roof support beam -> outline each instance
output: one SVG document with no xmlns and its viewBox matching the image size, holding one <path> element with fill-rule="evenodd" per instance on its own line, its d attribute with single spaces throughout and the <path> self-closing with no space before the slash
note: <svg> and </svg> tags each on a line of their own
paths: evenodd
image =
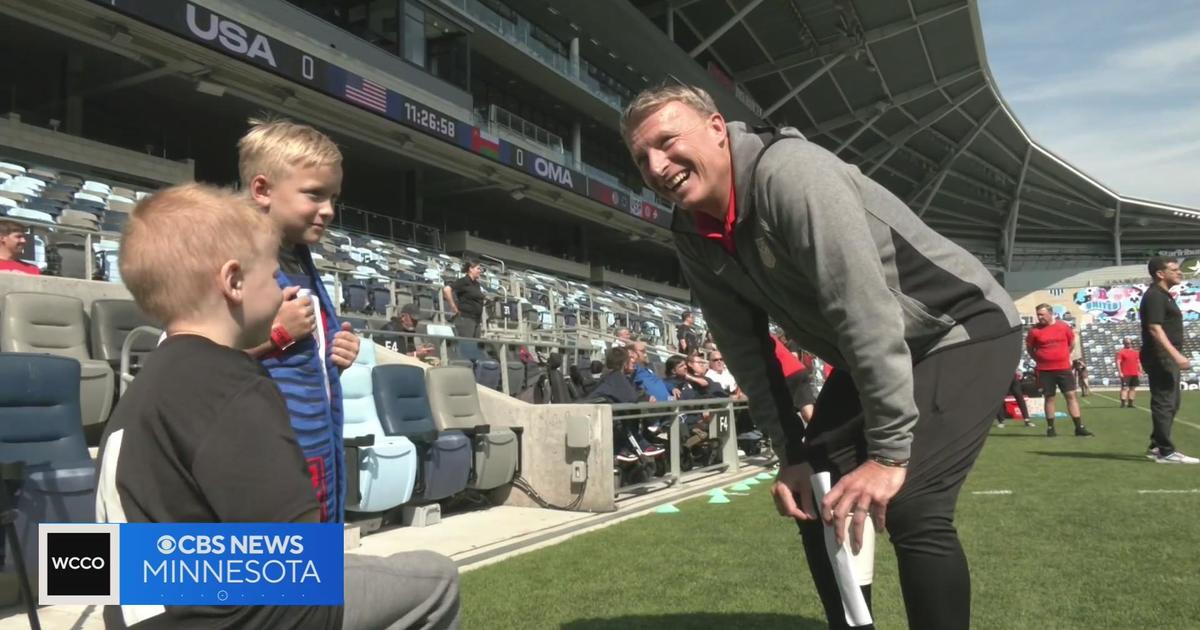
<svg viewBox="0 0 1200 630">
<path fill-rule="evenodd" d="M 1121 232 L 1121 225 L 1122 201 L 1118 199 L 1116 205 L 1113 227 L 1113 243 L 1115 258 L 1115 264 L 1119 266 L 1122 265 Z"/>
<path fill-rule="evenodd" d="M 900 34 L 904 33 L 967 8 L 967 2 L 926 12 L 919 15 L 865 31 L 861 40 L 846 37 L 842 37 L 835 41 L 817 46 L 815 49 L 798 52 L 767 63 L 751 67 L 735 74 L 735 81 L 744 82 L 763 77 L 801 65 L 811 61 L 844 52 Z"/>
<path fill-rule="evenodd" d="M 813 137 L 855 122 L 859 122 L 864 118 L 890 107 L 900 107 L 923 97 L 931 93 L 945 88 L 964 79 L 980 73 L 980 68 L 976 67 L 954 73 L 934 82 L 897 94 L 891 99 L 882 99 L 843 115 L 801 131 L 807 137 Z"/>
<path fill-rule="evenodd" d="M 947 156 L 940 165 L 936 174 L 926 179 L 910 196 L 908 202 L 909 206 L 932 184 L 932 189 L 921 208 L 917 212 L 918 216 L 922 215 L 940 188 L 955 160 L 964 153 L 967 149 L 978 137 L 1000 109 L 998 102 L 966 137 L 960 142 L 954 152 Z"/>
<path fill-rule="evenodd" d="M 976 87 L 966 91 L 896 134 L 868 149 L 860 164 L 864 164 L 884 152 L 876 164 L 866 171 L 866 175 L 871 175 L 898 151 L 900 147 L 918 133 L 931 126 L 944 117 L 957 109 L 986 88 L 987 84 L 981 84 Z"/>
<path fill-rule="evenodd" d="M 764 111 L 764 117 L 768 117 L 776 111 L 783 105 L 829 71 L 846 57 L 848 53 L 841 53 L 828 62 L 798 85 L 793 87 L 788 93 Z"/>
<path fill-rule="evenodd" d="M 1032 145 L 1027 145 L 1027 147 L 1022 166 L 1010 205 L 1003 235 L 1005 240 L 1003 249 L 1004 255 L 1004 269 L 1011 272 L 1013 252 L 1015 247 L 1016 235 L 1020 206 L 1020 200 L 1026 174 L 1028 170 L 1032 149 Z"/>
<path fill-rule="evenodd" d="M 891 108 L 889 107 L 881 110 L 864 123 L 852 134 L 843 141 L 834 151 L 835 155 L 839 154 L 844 150 L 863 133 L 870 128 Z"/>
<path fill-rule="evenodd" d="M 653 18 L 671 10 L 678 10 L 698 2 L 700 0 L 661 0 L 661 1 L 648 5 L 642 8 L 643 11 L 648 17 Z"/>
<path fill-rule="evenodd" d="M 699 44 L 689 52 L 689 56 L 694 58 L 714 43 L 730 29 L 761 4 L 763 0 L 751 0 L 748 4 L 735 14 Z"/>
</svg>

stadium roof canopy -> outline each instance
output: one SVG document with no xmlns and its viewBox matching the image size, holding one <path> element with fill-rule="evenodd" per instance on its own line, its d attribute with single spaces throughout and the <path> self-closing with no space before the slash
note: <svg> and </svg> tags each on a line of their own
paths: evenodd
<svg viewBox="0 0 1200 630">
<path fill-rule="evenodd" d="M 1200 246 L 1200 210 L 1123 196 L 1031 138 L 1001 94 L 987 63 L 977 0 L 633 0 L 641 11 L 661 25 L 698 61 L 713 60 L 730 75 L 722 82 L 744 88 L 762 114 L 774 124 L 796 126 L 808 137 L 853 163 L 901 197 L 934 228 L 962 243 L 997 268 L 1013 269 L 1013 253 L 1024 260 L 1067 251 L 1097 262 L 1144 258 L 1150 251 Z"/>
</svg>

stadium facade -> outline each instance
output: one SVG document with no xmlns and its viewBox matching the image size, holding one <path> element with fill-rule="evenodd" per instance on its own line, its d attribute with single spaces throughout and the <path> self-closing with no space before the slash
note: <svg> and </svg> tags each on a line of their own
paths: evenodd
<svg viewBox="0 0 1200 630">
<path fill-rule="evenodd" d="M 344 226 L 384 237 L 421 240 L 448 250 L 500 258 L 576 278 L 685 298 L 667 236 L 672 209 L 642 187 L 616 132 L 620 109 L 639 88 L 669 80 L 698 84 L 712 92 L 729 119 L 794 127 L 887 186 L 935 228 L 962 244 L 998 273 L 1055 267 L 1091 268 L 1137 261 L 1154 251 L 1184 249 L 1200 244 L 1200 214 L 1197 210 L 1122 196 L 1035 142 L 1004 101 L 988 67 L 976 1 L 888 3 L 811 0 L 647 0 L 600 2 L 529 0 L 265 0 L 261 2 L 162 0 L 12 0 L 0 6 L 6 28 L 8 116 L 1 145 L 18 157 L 37 155 L 58 164 L 108 170 L 152 186 L 190 177 L 225 183 L 237 180 L 231 147 L 249 117 L 266 111 L 317 125 L 337 138 L 347 155 Z"/>
</svg>

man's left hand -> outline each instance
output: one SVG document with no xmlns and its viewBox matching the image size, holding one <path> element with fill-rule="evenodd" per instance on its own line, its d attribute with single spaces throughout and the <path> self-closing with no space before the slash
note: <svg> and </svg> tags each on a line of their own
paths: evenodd
<svg viewBox="0 0 1200 630">
<path fill-rule="evenodd" d="M 341 325 L 342 329 L 335 334 L 332 345 L 332 360 L 335 366 L 344 370 L 349 368 L 357 357 L 360 347 L 359 337 L 353 332 L 351 324 L 344 321 Z"/>
<path fill-rule="evenodd" d="M 843 544 L 845 537 L 844 529 L 840 525 L 849 514 L 854 513 L 851 522 L 852 552 L 857 553 L 861 548 L 865 524 L 868 514 L 873 518 L 877 531 L 883 531 L 886 524 L 886 509 L 891 500 L 901 488 L 906 478 L 906 468 L 885 466 L 869 459 L 853 471 L 840 479 L 825 496 L 820 506 L 822 518 L 826 525 L 840 524 L 835 528 L 838 544 Z"/>
</svg>

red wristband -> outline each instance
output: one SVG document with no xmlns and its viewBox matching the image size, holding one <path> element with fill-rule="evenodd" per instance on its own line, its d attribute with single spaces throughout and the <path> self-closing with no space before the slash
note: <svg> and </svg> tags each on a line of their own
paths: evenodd
<svg viewBox="0 0 1200 630">
<path fill-rule="evenodd" d="M 295 341 L 288 332 L 282 325 L 276 325 L 272 327 L 270 335 L 271 341 L 279 351 L 285 351 L 293 345 Z"/>
</svg>

